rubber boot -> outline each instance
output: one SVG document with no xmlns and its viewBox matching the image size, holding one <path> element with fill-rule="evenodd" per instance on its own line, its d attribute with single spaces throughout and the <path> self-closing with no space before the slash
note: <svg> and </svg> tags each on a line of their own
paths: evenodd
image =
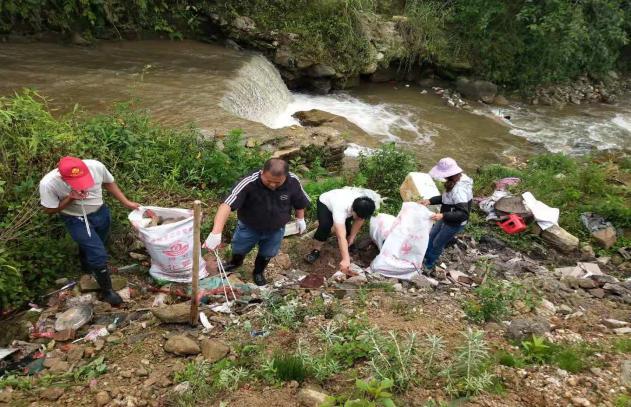
<svg viewBox="0 0 631 407">
<path fill-rule="evenodd" d="M 267 284 L 264 274 L 265 269 L 270 261 L 272 259 L 258 255 L 256 256 L 253 274 L 253 280 L 257 286 L 263 286 Z"/>
<path fill-rule="evenodd" d="M 101 289 L 102 299 L 103 301 L 115 306 L 122 304 L 122 298 L 113 290 L 112 285 L 109 269 L 107 267 L 100 270 L 94 271 L 93 274 L 95 278 Z"/>
<path fill-rule="evenodd" d="M 233 254 L 230 261 L 228 263 L 224 264 L 223 265 L 224 271 L 229 272 L 239 267 L 243 264 L 245 257 L 245 255 L 239 254 Z"/>
</svg>

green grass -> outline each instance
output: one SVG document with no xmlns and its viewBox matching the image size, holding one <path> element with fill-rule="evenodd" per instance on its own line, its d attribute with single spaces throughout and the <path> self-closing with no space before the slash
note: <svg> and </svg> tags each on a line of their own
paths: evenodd
<svg viewBox="0 0 631 407">
<path fill-rule="evenodd" d="M 616 352 L 623 353 L 628 354 L 626 353 L 631 353 L 631 339 L 622 338 L 620 339 L 616 339 L 613 344 L 613 348 Z"/>
<path fill-rule="evenodd" d="M 298 382 L 302 382 L 310 375 L 301 358 L 295 355 L 283 355 L 277 354 L 273 360 L 273 367 L 275 370 L 275 374 L 278 379 L 282 381 L 290 381 L 294 380 Z"/>
</svg>

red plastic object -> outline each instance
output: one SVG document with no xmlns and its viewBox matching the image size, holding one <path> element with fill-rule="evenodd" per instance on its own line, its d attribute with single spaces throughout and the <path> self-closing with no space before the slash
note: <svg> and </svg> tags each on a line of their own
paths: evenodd
<svg viewBox="0 0 631 407">
<path fill-rule="evenodd" d="M 502 222 L 497 223 L 502 229 L 502 230 L 508 234 L 516 234 L 525 231 L 527 227 L 522 217 L 516 214 L 508 214 L 508 219 Z"/>
</svg>

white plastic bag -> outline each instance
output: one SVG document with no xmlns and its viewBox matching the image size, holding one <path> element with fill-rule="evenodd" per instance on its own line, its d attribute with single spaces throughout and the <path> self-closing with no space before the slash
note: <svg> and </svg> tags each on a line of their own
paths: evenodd
<svg viewBox="0 0 631 407">
<path fill-rule="evenodd" d="M 388 214 L 379 214 L 376 216 L 371 218 L 369 230 L 370 236 L 373 241 L 377 246 L 381 250 L 383 244 L 386 239 L 387 238 L 396 219 L 396 217 L 392 215 Z"/>
<path fill-rule="evenodd" d="M 150 274 L 154 279 L 183 283 L 191 283 L 193 256 L 193 210 L 174 208 L 167 208 L 147 206 L 133 211 L 128 215 L 128 219 L 136 230 L 139 238 L 144 244 L 151 258 Z M 182 221 L 150 227 L 146 226 L 147 222 L 143 218 L 143 213 L 148 209 L 152 210 L 155 214 L 165 219 L 186 217 Z M 207 274 L 204 261 L 200 253 L 199 279 L 205 278 Z"/>
<path fill-rule="evenodd" d="M 388 277 L 409 280 L 421 271 L 423 259 L 428 245 L 429 235 L 432 225 L 431 217 L 433 213 L 422 205 L 412 202 L 405 202 L 397 217 L 391 225 L 389 233 L 382 246 L 380 253 L 373 261 L 371 265 L 372 271 Z"/>
</svg>

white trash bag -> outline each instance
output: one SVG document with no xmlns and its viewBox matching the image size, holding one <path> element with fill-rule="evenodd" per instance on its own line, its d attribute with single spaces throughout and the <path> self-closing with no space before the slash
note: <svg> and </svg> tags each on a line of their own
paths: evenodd
<svg viewBox="0 0 631 407">
<path fill-rule="evenodd" d="M 373 241 L 377 246 L 381 250 L 383 244 L 387 238 L 389 234 L 396 219 L 396 217 L 392 215 L 383 213 L 371 218 L 369 230 L 370 236 Z"/>
<path fill-rule="evenodd" d="M 380 249 L 380 254 L 372 261 L 371 270 L 387 277 L 409 280 L 422 270 L 422 264 L 429 240 L 429 236 L 433 223 L 431 219 L 433 212 L 424 206 L 413 202 L 404 202 L 401 210 L 390 226 L 387 234 L 381 231 L 373 231 L 371 222 L 371 237 L 387 236 Z M 386 224 L 386 218 L 382 218 L 384 227 Z M 374 241 L 378 246 L 380 242 Z"/>
<path fill-rule="evenodd" d="M 175 208 L 167 208 L 147 206 L 133 211 L 127 217 L 136 230 L 139 238 L 144 244 L 151 258 L 150 275 L 157 280 L 164 280 L 181 283 L 190 283 L 192 278 L 193 227 L 194 221 L 192 210 Z M 146 210 L 150 210 L 163 219 L 185 218 L 176 222 L 154 226 L 148 226 L 148 219 L 142 217 Z M 199 279 L 205 278 L 207 274 L 204 260 L 199 252 L 200 260 Z"/>
</svg>

